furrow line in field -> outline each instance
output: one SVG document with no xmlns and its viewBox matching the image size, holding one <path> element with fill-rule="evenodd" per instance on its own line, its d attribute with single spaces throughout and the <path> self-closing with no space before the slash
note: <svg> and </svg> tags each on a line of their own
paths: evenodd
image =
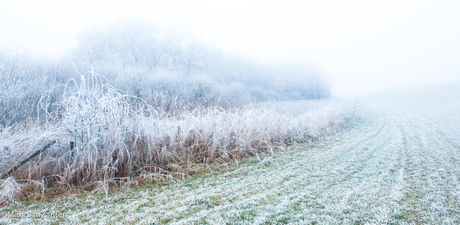
<svg viewBox="0 0 460 225">
<path fill-rule="evenodd" d="M 444 149 L 439 146 L 442 142 L 437 135 L 438 133 L 434 131 L 432 127 L 427 125 L 418 119 L 416 114 L 398 111 L 397 115 L 400 122 L 400 129 L 404 135 L 406 152 L 408 160 L 406 164 L 406 175 L 405 179 L 409 182 L 406 191 L 406 197 L 402 203 L 407 212 L 406 216 L 411 219 L 423 223 L 433 223 L 441 221 L 448 223 L 454 222 L 449 218 L 452 218 L 448 209 L 453 208 L 448 197 L 453 195 L 449 190 L 454 190 L 459 181 L 446 180 L 445 177 L 453 177 L 447 172 L 451 169 L 446 164 L 446 154 L 444 154 Z"/>
</svg>

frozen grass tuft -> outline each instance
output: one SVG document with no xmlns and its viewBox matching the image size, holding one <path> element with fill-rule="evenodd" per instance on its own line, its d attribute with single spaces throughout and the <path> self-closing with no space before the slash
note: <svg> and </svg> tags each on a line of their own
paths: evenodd
<svg viewBox="0 0 460 225">
<path fill-rule="evenodd" d="M 17 203 L 15 199 L 19 194 L 21 191 L 21 187 L 16 181 L 14 177 L 9 177 L 4 180 L 0 180 L 0 204 L 5 205 L 15 204 Z"/>
</svg>

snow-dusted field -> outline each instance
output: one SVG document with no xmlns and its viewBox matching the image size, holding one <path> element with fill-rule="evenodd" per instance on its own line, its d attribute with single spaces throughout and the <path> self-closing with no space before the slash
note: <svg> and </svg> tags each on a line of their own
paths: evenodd
<svg viewBox="0 0 460 225">
<path fill-rule="evenodd" d="M 105 196 L 97 194 L 81 198 L 70 196 L 49 203 L 36 201 L 30 205 L 12 206 L 0 209 L 0 223 L 58 222 L 95 224 L 99 223 L 172 224 L 283 224 L 287 223 L 308 224 L 316 222 L 320 224 L 354 223 L 375 224 L 456 224 L 460 222 L 460 83 L 390 90 L 377 94 L 366 99 L 373 111 L 367 119 L 358 125 L 336 134 L 329 139 L 307 145 L 295 146 L 289 150 L 267 157 L 261 161 L 247 158 L 243 164 L 226 172 L 174 183 L 168 186 L 133 189 Z M 6 213 L 11 213 L 19 217 L 10 217 Z"/>
</svg>

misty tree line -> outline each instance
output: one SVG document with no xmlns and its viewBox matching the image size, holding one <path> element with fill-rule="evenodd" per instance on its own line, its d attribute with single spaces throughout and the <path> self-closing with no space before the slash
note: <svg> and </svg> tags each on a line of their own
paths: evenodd
<svg viewBox="0 0 460 225">
<path fill-rule="evenodd" d="M 0 49 L 0 127 L 10 126 L 19 121 L 24 121 L 37 115 L 37 103 L 44 92 L 53 88 L 60 90 L 69 78 L 79 79 L 80 75 L 91 70 L 104 76 L 108 83 L 123 93 L 139 97 L 154 105 L 173 102 L 190 106 L 220 104 L 227 102 L 244 102 L 281 100 L 315 99 L 329 97 L 330 91 L 328 81 L 303 64 L 262 64 L 250 58 L 228 53 L 199 40 L 187 30 L 180 28 L 164 28 L 152 23 L 134 20 L 123 20 L 106 26 L 92 29 L 80 34 L 77 47 L 71 49 L 58 59 L 32 56 L 26 53 L 8 48 Z M 61 97 L 56 93 L 51 99 L 57 103 Z"/>
</svg>

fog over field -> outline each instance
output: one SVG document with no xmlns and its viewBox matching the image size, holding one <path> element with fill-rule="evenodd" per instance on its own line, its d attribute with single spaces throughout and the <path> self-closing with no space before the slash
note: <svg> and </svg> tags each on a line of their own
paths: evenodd
<svg viewBox="0 0 460 225">
<path fill-rule="evenodd" d="M 17 0 L 0 5 L 0 223 L 129 224 L 386 224 L 459 224 L 460 178 L 460 41 L 460 1 L 371 1 L 362 0 L 340 1 L 241 1 L 182 0 L 156 1 L 133 0 L 129 2 L 84 0 L 72 3 L 54 0 L 37 1 Z"/>
</svg>

